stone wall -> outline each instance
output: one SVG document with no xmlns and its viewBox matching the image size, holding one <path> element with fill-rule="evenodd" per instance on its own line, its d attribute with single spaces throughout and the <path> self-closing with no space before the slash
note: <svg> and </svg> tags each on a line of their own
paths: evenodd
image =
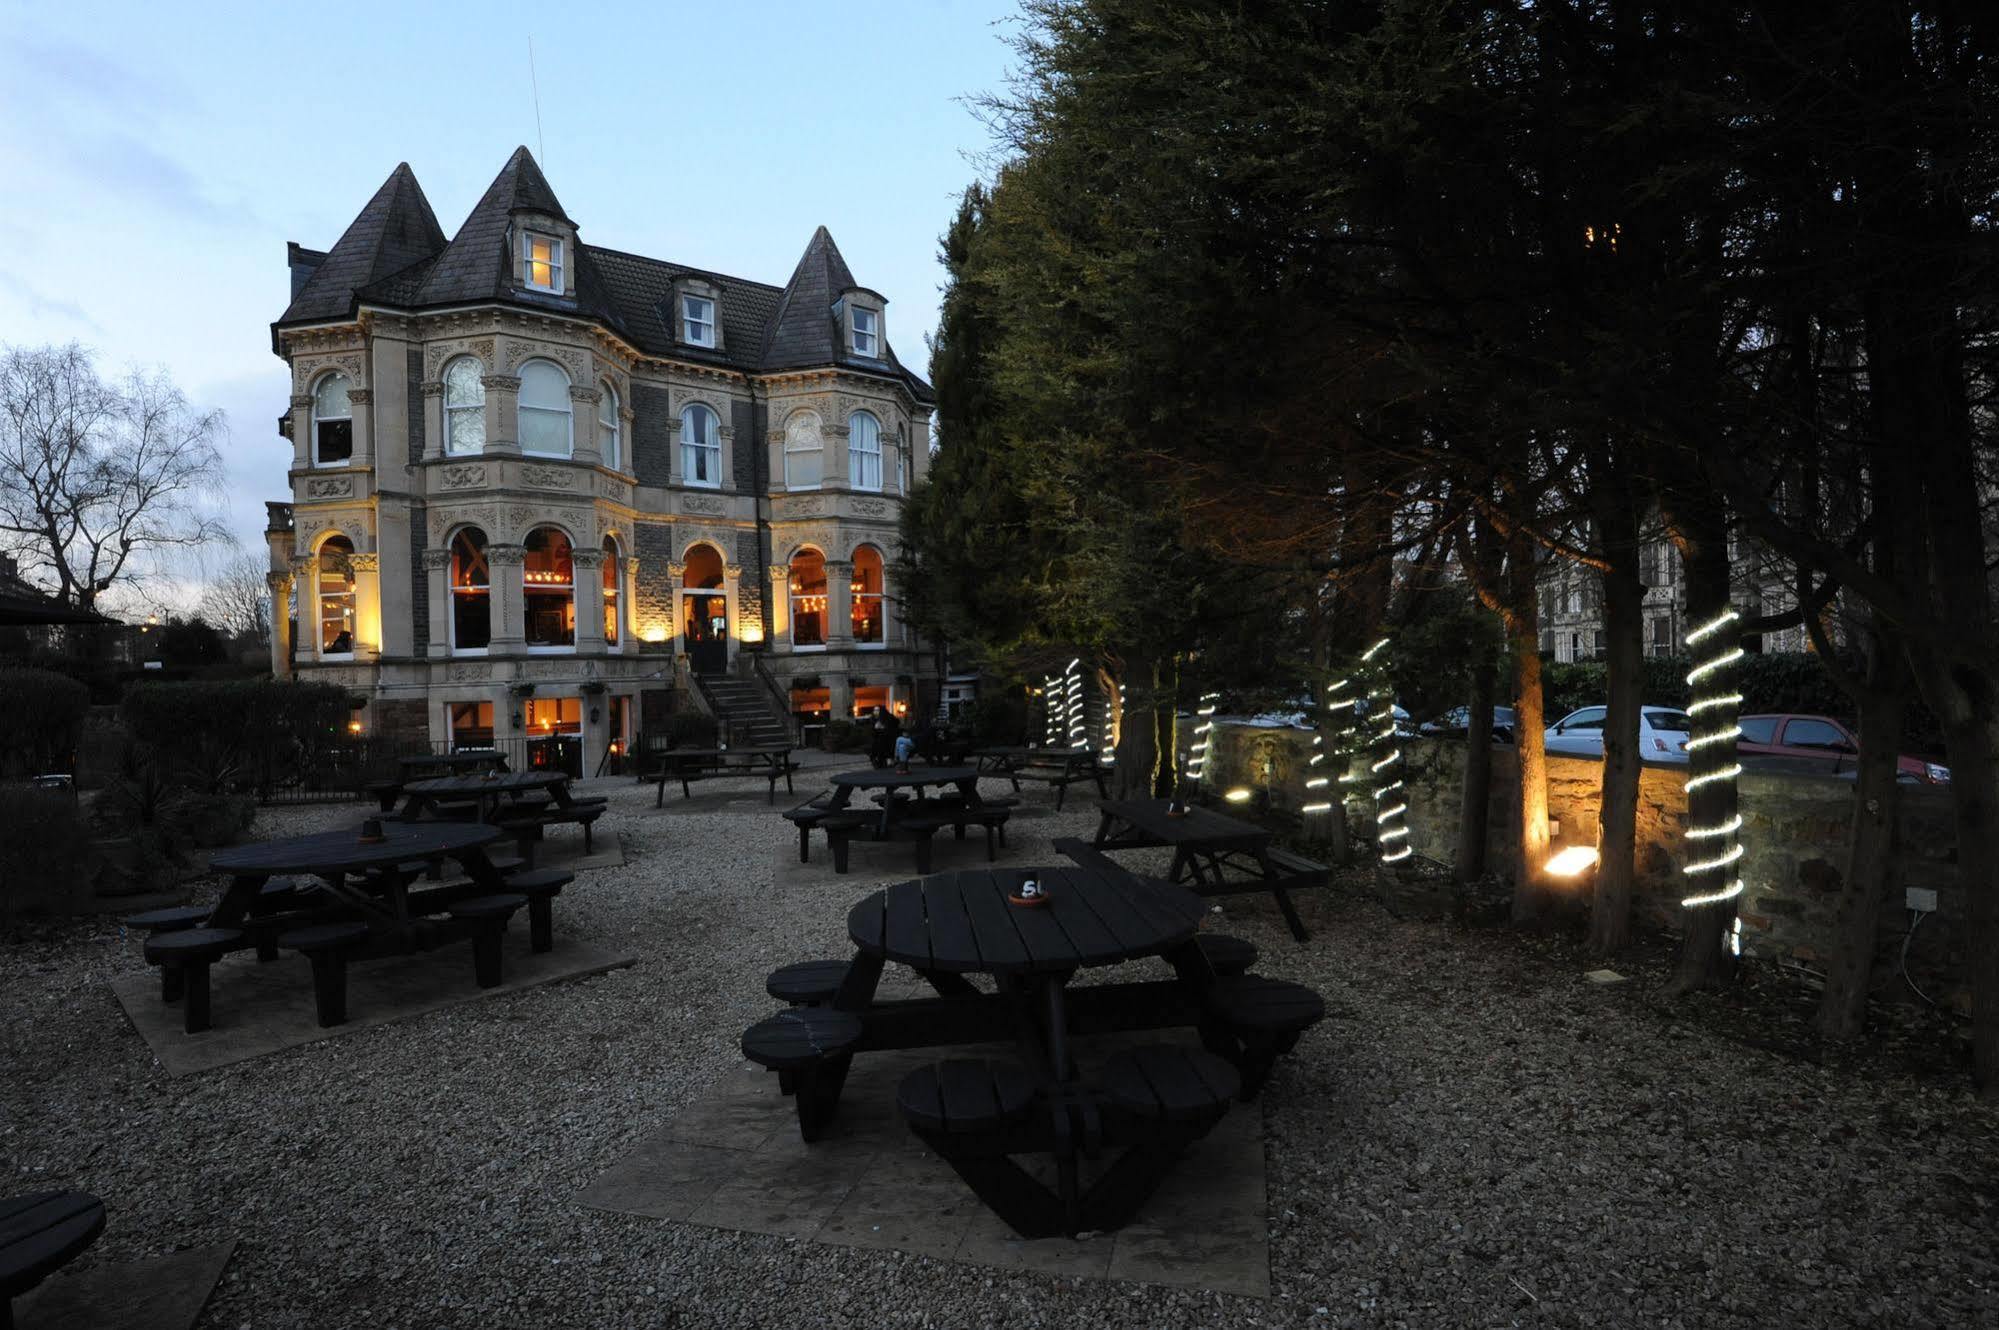
<svg viewBox="0 0 1999 1330">
<path fill-rule="evenodd" d="M 635 525 L 633 554 L 639 561 L 632 590 L 640 622 L 644 624 L 663 626 L 670 639 L 677 631 L 676 608 L 673 604 L 672 581 L 669 566 L 674 560 L 673 527 L 666 523 L 640 521 Z"/>
<path fill-rule="evenodd" d="M 632 470 L 641 486 L 668 486 L 671 461 L 672 433 L 669 426 L 673 417 L 669 392 L 665 388 L 635 383 L 632 392 L 633 419 L 632 432 Z"/>
<path fill-rule="evenodd" d="M 1787 772 L 1750 772 L 1741 777 L 1745 890 L 1740 909 L 1745 954 L 1821 970 L 1836 935 L 1838 896 L 1845 871 L 1853 789 L 1849 780 Z M 1936 1000 L 1965 1003 L 1965 898 L 1957 879 L 1950 799 L 1943 789 L 1901 785 L 1895 863 L 1882 903 L 1875 989 L 1884 998 L 1908 997 L 1898 969 L 1910 921 L 1904 894 L 1909 887 L 1936 890 L 1939 907 L 1909 946 L 1909 973 Z M 1639 786 L 1638 913 L 1643 921 L 1661 929 L 1677 930 L 1685 864 L 1683 768 L 1646 765 Z M 1217 726 L 1203 785 L 1214 796 L 1236 786 L 1266 789 L 1269 809 L 1295 816 L 1307 799 L 1304 784 L 1312 751 L 1309 732 L 1241 726 Z M 1411 843 L 1418 855 L 1446 865 L 1455 857 L 1465 751 L 1463 741 L 1418 739 L 1404 743 Z M 1595 844 L 1601 763 L 1591 759 L 1549 757 L 1549 813 L 1557 844 Z M 1493 871 L 1510 879 L 1517 859 L 1517 764 L 1511 747 L 1495 747 L 1489 819 L 1488 861 Z"/>
</svg>

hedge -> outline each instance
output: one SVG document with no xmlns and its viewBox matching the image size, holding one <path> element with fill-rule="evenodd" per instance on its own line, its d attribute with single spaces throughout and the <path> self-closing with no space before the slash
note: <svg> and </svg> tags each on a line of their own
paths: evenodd
<svg viewBox="0 0 1999 1330">
<path fill-rule="evenodd" d="M 128 689 L 119 710 L 128 732 L 187 784 L 206 793 L 251 789 L 263 793 L 318 763 L 332 745 L 344 741 L 351 710 L 348 692 L 336 685 L 260 680 L 142 684 Z"/>
<path fill-rule="evenodd" d="M 43 773 L 70 771 L 80 732 L 90 704 L 90 691 L 83 683 L 54 672 L 40 669 L 0 669 L 0 771 L 0 776 L 11 774 L 30 776 Z"/>
<path fill-rule="evenodd" d="M 0 922 L 20 916 L 63 912 L 92 891 L 90 840 L 76 801 L 70 792 L 0 785 L 0 823 L 7 831 L 0 838 Z"/>
</svg>

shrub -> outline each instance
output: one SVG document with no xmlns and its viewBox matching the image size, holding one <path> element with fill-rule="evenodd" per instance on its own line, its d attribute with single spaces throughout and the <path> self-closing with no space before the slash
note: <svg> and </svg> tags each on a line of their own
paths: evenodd
<svg viewBox="0 0 1999 1330">
<path fill-rule="evenodd" d="M 27 775 L 70 770 L 80 730 L 90 704 L 90 691 L 82 682 L 42 669 L 0 669 L 0 738 L 0 775 L 12 771 Z"/>
<path fill-rule="evenodd" d="M 345 726 L 351 711 L 348 693 L 335 685 L 258 680 L 137 684 L 126 691 L 120 714 L 130 735 L 159 758 L 174 779 L 208 794 L 249 789 L 264 793 L 302 770 L 312 770 L 323 764 L 334 746 L 345 742 Z"/>
<path fill-rule="evenodd" d="M 256 814 L 256 801 L 248 796 L 181 790 L 170 795 L 160 813 L 166 839 L 177 848 L 186 845 L 214 848 L 233 844 L 251 824 Z"/>
<path fill-rule="evenodd" d="M 835 719 L 828 722 L 821 737 L 822 748 L 829 752 L 855 752 L 867 750 L 871 739 L 869 727 L 844 719 Z"/>
<path fill-rule="evenodd" d="M 955 722 L 969 732 L 979 746 L 1011 746 L 1024 742 L 1027 728 L 1028 708 L 1025 699 L 1014 696 L 980 696 L 959 714 Z"/>
<path fill-rule="evenodd" d="M 0 788 L 0 826 L 7 828 L 0 840 L 0 918 L 57 911 L 90 891 L 92 856 L 88 833 L 74 797 L 68 792 L 6 785 Z"/>
</svg>

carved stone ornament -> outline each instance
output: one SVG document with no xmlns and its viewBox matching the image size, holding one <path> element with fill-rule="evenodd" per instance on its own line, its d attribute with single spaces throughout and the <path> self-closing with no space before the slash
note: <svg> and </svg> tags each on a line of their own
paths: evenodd
<svg viewBox="0 0 1999 1330">
<path fill-rule="evenodd" d="M 459 663 L 451 666 L 448 673 L 450 682 L 457 683 L 485 682 L 491 679 L 491 670 L 488 665 L 481 663 Z"/>
<path fill-rule="evenodd" d="M 300 393 L 294 395 L 291 399 L 292 406 L 296 409 L 309 409 L 313 403 L 313 397 L 309 394 Z"/>
<path fill-rule="evenodd" d="M 743 571 L 743 566 L 735 564 L 728 564 L 724 565 L 725 580 L 740 581 Z"/>
<path fill-rule="evenodd" d="M 426 398 L 439 397 L 443 394 L 444 386 L 441 380 L 432 379 L 423 381 L 420 385 L 421 394 Z"/>
<path fill-rule="evenodd" d="M 372 403 L 372 390 L 364 388 L 355 388 L 350 390 L 349 397 L 350 404 L 358 406 L 366 406 Z"/>
<path fill-rule="evenodd" d="M 422 565 L 428 571 L 438 571 L 448 569 L 452 561 L 452 552 L 448 549 L 431 549 L 423 552 L 422 557 Z"/>
<path fill-rule="evenodd" d="M 880 516 L 886 511 L 886 505 L 883 500 L 874 498 L 856 498 L 851 501 L 852 510 L 859 514 L 869 516 Z"/>
<path fill-rule="evenodd" d="M 772 582 L 782 582 L 788 579 L 790 570 L 788 564 L 773 564 L 767 566 L 767 573 Z"/>
<path fill-rule="evenodd" d="M 541 515 L 542 510 L 527 505 L 515 505 L 508 510 L 509 524 L 525 533 L 530 524 L 535 523 Z"/>
<path fill-rule="evenodd" d="M 427 348 L 425 361 L 428 379 L 441 379 L 440 372 L 444 364 L 460 355 L 470 355 L 481 361 L 482 367 L 493 366 L 494 362 L 495 343 L 491 337 L 467 340 L 461 339 L 435 344 Z"/>
<path fill-rule="evenodd" d="M 713 496 L 694 494 L 682 495 L 681 508 L 685 511 L 717 515 L 726 514 L 729 506 L 726 500 Z"/>
<path fill-rule="evenodd" d="M 517 392 L 520 386 L 520 378 L 507 375 L 490 374 L 481 377 L 481 382 L 483 387 L 490 391 Z"/>
<path fill-rule="evenodd" d="M 486 552 L 489 563 L 497 565 L 519 565 L 524 563 L 526 551 L 523 546 L 515 544 L 488 544 Z"/>
<path fill-rule="evenodd" d="M 567 468 L 548 466 L 524 465 L 520 473 L 523 483 L 536 487 L 569 490 L 575 487 L 578 473 Z"/>
<path fill-rule="evenodd" d="M 822 516 L 826 511 L 825 500 L 815 497 L 810 499 L 800 499 L 787 502 L 781 515 L 785 518 L 798 518 Z"/>
<path fill-rule="evenodd" d="M 372 552 L 355 552 L 349 559 L 352 570 L 357 573 L 374 573 L 379 571 L 379 554 Z"/>
<path fill-rule="evenodd" d="M 572 548 L 571 557 L 574 568 L 584 570 L 594 570 L 600 567 L 603 557 L 602 549 Z"/>
<path fill-rule="evenodd" d="M 599 488 L 603 496 L 624 502 L 629 496 L 629 487 L 621 481 L 607 477 L 600 477 Z"/>
<path fill-rule="evenodd" d="M 445 465 L 440 472 L 442 486 L 447 489 L 459 489 L 483 486 L 486 482 L 486 467 L 482 464 Z"/>
<path fill-rule="evenodd" d="M 685 576 L 686 564 L 679 562 L 670 562 L 667 566 L 667 571 L 670 578 L 677 582 Z"/>
<path fill-rule="evenodd" d="M 284 596 L 289 594 L 294 584 L 294 575 L 288 571 L 272 571 L 267 573 L 265 578 L 267 587 L 277 596 Z"/>
<path fill-rule="evenodd" d="M 311 499 L 321 499 L 351 497 L 354 492 L 354 480 L 352 476 L 326 477 L 309 478 L 305 483 L 306 498 Z"/>
</svg>

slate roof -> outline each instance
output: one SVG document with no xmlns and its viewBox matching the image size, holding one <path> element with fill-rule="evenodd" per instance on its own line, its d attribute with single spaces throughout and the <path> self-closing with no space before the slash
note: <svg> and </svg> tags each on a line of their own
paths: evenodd
<svg viewBox="0 0 1999 1330">
<path fill-rule="evenodd" d="M 350 316 L 361 302 L 413 310 L 500 302 L 595 318 L 646 353 L 753 373 L 841 365 L 900 379 L 921 402 L 934 400 L 928 383 L 900 363 L 885 341 L 881 360 L 852 356 L 835 327 L 832 307 L 844 291 L 859 288 L 827 229 L 819 226 L 784 288 L 578 242 L 571 260 L 576 281 L 573 297 L 523 291 L 514 284 L 509 235 L 514 213 L 527 211 L 571 221 L 526 147 L 517 148 L 456 233 L 447 242 L 406 163 L 401 165 L 309 276 L 274 329 L 292 323 Z M 715 351 L 678 341 L 672 299 L 675 281 L 693 275 L 719 287 L 723 347 Z"/>
</svg>

